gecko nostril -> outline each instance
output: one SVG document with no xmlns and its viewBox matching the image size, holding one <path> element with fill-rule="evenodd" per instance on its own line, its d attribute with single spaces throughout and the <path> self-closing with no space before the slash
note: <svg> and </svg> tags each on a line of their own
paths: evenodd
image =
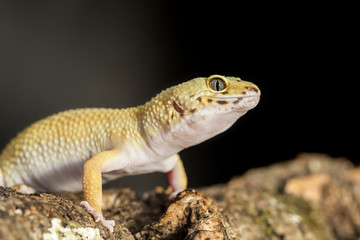
<svg viewBox="0 0 360 240">
<path fill-rule="evenodd" d="M 258 90 L 258 89 L 254 87 L 246 87 L 247 90 L 252 92 L 256 92 L 257 94 Z"/>
</svg>

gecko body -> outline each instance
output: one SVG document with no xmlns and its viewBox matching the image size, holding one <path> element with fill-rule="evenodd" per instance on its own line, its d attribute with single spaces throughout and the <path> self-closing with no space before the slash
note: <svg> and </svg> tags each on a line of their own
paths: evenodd
<svg viewBox="0 0 360 240">
<path fill-rule="evenodd" d="M 79 191 L 83 190 L 86 201 L 82 202 L 95 219 L 113 231 L 114 221 L 104 219 L 101 212 L 102 192 L 102 184 L 108 181 L 122 176 L 156 172 L 163 172 L 168 173 L 169 182 L 175 194 L 185 189 L 187 185 L 187 177 L 181 159 L 177 153 L 186 148 L 202 142 L 228 129 L 234 122 L 248 111 L 256 106 L 260 98 L 260 89 L 252 83 L 244 81 L 235 77 L 226 77 L 219 75 L 213 75 L 207 78 L 196 78 L 165 90 L 143 105 L 137 107 L 122 109 L 93 108 L 69 110 L 56 114 L 34 123 L 20 133 L 5 147 L 0 156 L 0 186 L 12 186 L 18 184 L 27 184 L 41 191 L 57 192 L 62 191 Z"/>
</svg>

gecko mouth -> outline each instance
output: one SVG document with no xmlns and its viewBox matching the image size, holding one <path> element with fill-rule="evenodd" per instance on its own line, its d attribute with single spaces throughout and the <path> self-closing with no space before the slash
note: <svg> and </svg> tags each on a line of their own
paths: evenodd
<svg viewBox="0 0 360 240">
<path fill-rule="evenodd" d="M 210 103 L 210 101 L 218 104 L 219 105 L 229 105 L 234 106 L 231 108 L 241 108 L 239 109 L 248 108 L 250 109 L 256 106 L 259 101 L 260 97 L 260 94 L 248 94 L 250 95 L 233 96 L 229 96 L 209 97 Z"/>
<path fill-rule="evenodd" d="M 234 97 L 209 97 L 209 99 L 211 99 L 215 101 L 222 101 L 235 102 L 239 102 L 243 100 L 243 99 L 250 98 L 258 98 L 261 96 L 258 94 L 254 94 L 250 95 L 246 95 Z"/>
</svg>

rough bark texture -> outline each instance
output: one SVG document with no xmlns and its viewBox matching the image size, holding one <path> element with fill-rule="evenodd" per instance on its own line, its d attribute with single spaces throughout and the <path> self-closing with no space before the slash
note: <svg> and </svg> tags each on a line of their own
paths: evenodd
<svg viewBox="0 0 360 240">
<path fill-rule="evenodd" d="M 358 239 L 360 235 L 360 169 L 355 167 L 345 159 L 335 159 L 319 154 L 301 154 L 294 160 L 262 168 L 250 170 L 242 176 L 235 178 L 226 184 L 199 189 L 195 192 L 188 190 L 182 193 L 173 201 L 169 202 L 167 191 L 159 187 L 153 191 L 140 195 L 129 189 L 116 189 L 104 191 L 104 216 L 117 222 L 112 234 L 105 228 L 95 222 L 83 206 L 79 205 L 83 195 L 66 193 L 60 194 L 35 193 L 29 194 L 21 193 L 10 188 L 0 188 L 0 239 L 127 239 L 131 240 L 146 239 L 185 239 L 189 240 L 242 239 Z"/>
</svg>

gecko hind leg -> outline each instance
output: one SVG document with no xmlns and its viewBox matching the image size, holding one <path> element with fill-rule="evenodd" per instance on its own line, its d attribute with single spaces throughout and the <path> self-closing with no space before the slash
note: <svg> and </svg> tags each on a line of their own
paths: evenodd
<svg viewBox="0 0 360 240">
<path fill-rule="evenodd" d="M 176 155 L 172 156 L 177 158 L 176 164 L 175 164 L 174 168 L 167 173 L 168 177 L 169 183 L 173 191 L 173 193 L 171 193 L 169 197 L 170 199 L 174 199 L 180 192 L 184 191 L 187 187 L 187 178 L 185 170 L 181 159 L 179 155 L 175 154 Z"/>
</svg>

